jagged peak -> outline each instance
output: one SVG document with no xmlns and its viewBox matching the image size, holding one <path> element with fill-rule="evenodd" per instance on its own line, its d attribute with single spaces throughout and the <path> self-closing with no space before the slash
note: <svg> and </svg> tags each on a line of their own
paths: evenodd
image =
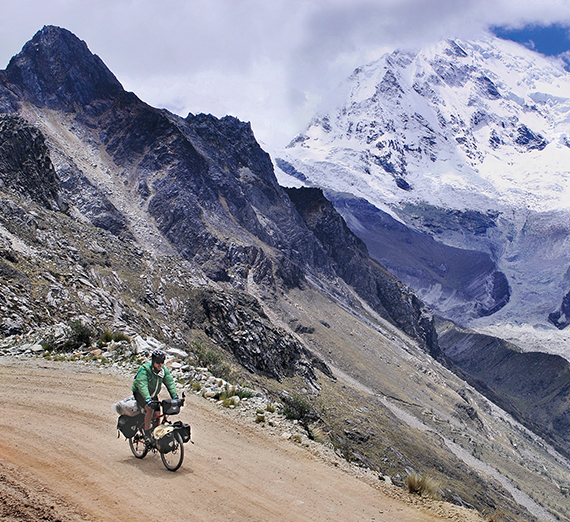
<svg viewBox="0 0 570 522">
<path fill-rule="evenodd" d="M 6 69 L 6 79 L 14 91 L 23 98 L 36 104 L 56 109 L 72 110 L 91 105 L 97 101 L 109 99 L 123 91 L 121 84 L 99 57 L 91 52 L 86 43 L 66 29 L 54 26 L 45 26 L 32 37 L 24 46 L 21 52 L 11 59 Z"/>
</svg>

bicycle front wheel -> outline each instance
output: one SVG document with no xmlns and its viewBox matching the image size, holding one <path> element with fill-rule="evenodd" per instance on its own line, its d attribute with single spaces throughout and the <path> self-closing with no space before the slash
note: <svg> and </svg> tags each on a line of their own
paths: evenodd
<svg viewBox="0 0 570 522">
<path fill-rule="evenodd" d="M 167 453 L 160 453 L 162 461 L 165 467 L 170 471 L 175 471 L 179 469 L 182 464 L 184 457 L 184 448 L 182 440 L 178 433 L 174 433 L 174 439 L 173 450 Z"/>
<path fill-rule="evenodd" d="M 137 431 L 134 436 L 128 439 L 130 448 L 133 454 L 136 458 L 141 459 L 145 457 L 148 452 L 148 448 L 140 431 Z"/>
</svg>

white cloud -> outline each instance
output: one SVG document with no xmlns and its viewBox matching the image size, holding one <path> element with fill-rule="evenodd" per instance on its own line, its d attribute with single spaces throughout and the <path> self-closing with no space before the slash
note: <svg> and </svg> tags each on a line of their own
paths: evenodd
<svg viewBox="0 0 570 522">
<path fill-rule="evenodd" d="M 210 112 L 218 116 L 228 113 L 252 122 L 257 138 L 282 145 L 307 123 L 320 100 L 336 88 L 339 82 L 357 66 L 377 58 L 384 52 L 395 47 L 416 47 L 443 37 L 477 38 L 491 24 L 519 26 L 529 22 L 570 24 L 570 3 L 566 0 L 552 0 L 546 3 L 535 0 L 189 0 L 100 0 L 93 2 L 78 0 L 0 0 L 0 14 L 3 24 L 0 40 L 0 61 L 6 63 L 45 23 L 65 27 L 87 42 L 91 50 L 100 56 L 125 86 L 153 105 L 166 107 L 183 115 L 187 112 Z"/>
</svg>

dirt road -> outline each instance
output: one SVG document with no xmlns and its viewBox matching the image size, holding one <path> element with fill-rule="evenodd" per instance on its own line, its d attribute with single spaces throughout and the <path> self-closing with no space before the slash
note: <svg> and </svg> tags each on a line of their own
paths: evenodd
<svg viewBox="0 0 570 522">
<path fill-rule="evenodd" d="M 433 522 L 442 520 L 481 521 L 475 514 L 452 506 L 430 504 L 429 513 L 422 502 L 411 499 L 399 489 L 395 498 L 325 461 L 299 445 L 267 433 L 252 421 L 248 422 L 201 398 L 191 395 L 178 419 L 191 424 L 195 445 L 186 445 L 186 457 L 181 469 L 174 473 L 167 471 L 156 453 L 138 461 L 133 457 L 125 440 L 117 438 L 116 421 L 111 405 L 128 394 L 132 380 L 80 364 L 0 357 L 0 502 L 0 520 L 107 521 L 186 520 L 210 522 L 227 521 L 326 521 Z"/>
</svg>

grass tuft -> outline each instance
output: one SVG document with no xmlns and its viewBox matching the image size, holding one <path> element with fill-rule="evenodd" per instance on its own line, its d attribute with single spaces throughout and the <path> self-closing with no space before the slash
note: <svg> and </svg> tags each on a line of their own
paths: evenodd
<svg viewBox="0 0 570 522">
<path fill-rule="evenodd" d="M 432 478 L 415 473 L 407 475 L 405 482 L 409 492 L 421 496 L 428 496 L 434 498 L 438 498 L 439 494 L 438 495 L 439 484 Z"/>
</svg>

